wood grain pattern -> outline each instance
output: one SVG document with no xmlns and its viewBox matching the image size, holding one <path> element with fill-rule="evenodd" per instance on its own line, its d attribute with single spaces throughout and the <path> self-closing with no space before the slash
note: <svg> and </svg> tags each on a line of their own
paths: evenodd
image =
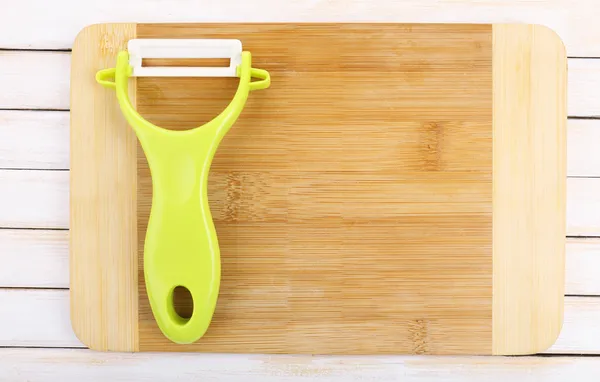
<svg viewBox="0 0 600 382">
<path fill-rule="evenodd" d="M 0 95 L 0 109 L 56 109 L 67 110 L 69 106 L 69 76 L 70 56 L 69 52 L 11 51 L 0 51 L 0 83 L 5 84 Z M 569 67 L 568 112 L 569 116 L 580 117 L 600 116 L 600 59 L 570 58 L 568 62 Z M 22 91 L 25 83 L 28 92 Z"/>
<path fill-rule="evenodd" d="M 107 24 L 87 27 L 78 36 L 74 44 L 71 78 L 71 119 L 70 250 L 71 320 L 75 332 L 80 340 L 92 348 L 100 350 L 133 351 L 138 350 L 138 330 L 137 326 L 138 298 L 137 294 L 136 215 L 135 195 L 136 191 L 136 138 L 133 132 L 125 122 L 117 103 L 114 91 L 99 86 L 95 81 L 95 72 L 114 64 L 117 53 L 126 47 L 127 41 L 135 36 L 136 24 Z"/>
<path fill-rule="evenodd" d="M 70 175 L 68 171 L 47 171 L 37 170 L 17 171 L 0 169 L 0 199 L 2 210 L 0 217 L 0 227 L 4 228 L 69 229 L 69 181 Z M 567 236 L 576 237 L 600 237 L 600 178 L 590 177 L 567 178 Z"/>
<path fill-rule="evenodd" d="M 343 21 L 475 21 L 540 22 L 556 28 L 565 41 L 571 56 L 598 56 L 599 9 L 596 0 L 586 0 L 576 3 L 560 0 L 534 2 L 527 0 L 469 2 L 465 0 L 440 1 L 436 0 L 386 1 L 374 3 L 367 0 L 340 1 L 284 2 L 269 0 L 259 13 L 255 3 L 244 8 L 234 1 L 212 2 L 209 10 L 204 3 L 192 0 L 160 1 L 160 7 L 148 8 L 143 0 L 92 4 L 68 0 L 57 0 L 51 8 L 43 0 L 13 2 L 0 13 L 2 48 L 25 48 L 13 53 L 18 57 L 14 71 L 27 69 L 27 75 L 21 77 L 10 71 L 0 70 L 6 107 L 48 108 L 59 93 L 55 85 L 67 86 L 68 60 L 51 77 L 36 77 L 59 57 L 70 53 L 27 51 L 42 48 L 70 48 L 77 30 L 87 24 L 109 20 L 195 21 Z M 213 379 L 237 381 L 242 374 L 261 381 L 335 381 L 394 380 L 406 375 L 408 379 L 444 380 L 545 381 L 583 380 L 599 373 L 598 357 L 566 357 L 489 358 L 467 357 L 306 357 L 238 355 L 158 354 L 117 354 L 57 349 L 1 349 L 0 366 L 6 380 L 112 380 L 119 381 L 179 378 L 183 380 Z M 596 69 L 582 70 L 580 63 L 597 63 L 600 68 L 600 60 L 577 59 L 569 59 L 569 112 L 573 115 L 593 115 L 589 107 L 599 108 L 598 86 L 593 85 Z M 570 213 L 568 223 L 587 235 L 598 235 L 599 189 L 593 179 L 578 179 L 577 187 L 568 186 L 569 197 L 577 206 L 578 213 Z M 58 211 L 52 203 L 29 206 L 37 197 L 15 193 L 13 203 L 7 204 L 0 215 L 2 226 L 19 227 L 28 209 L 44 210 L 29 223 L 34 226 L 43 226 L 42 222 L 51 220 L 68 228 L 67 206 L 63 203 Z M 0 157 L 8 167 L 44 168 L 44 162 L 60 158 L 60 162 L 47 162 L 51 167 L 68 159 L 68 140 L 47 149 L 63 149 L 67 156 L 42 153 L 38 156 L 12 145 L 11 133 L 0 138 L 0 145 L 9 148 Z M 568 175 L 597 176 L 600 166 L 594 165 L 600 151 L 589 151 L 599 139 L 591 136 L 587 140 L 582 133 L 579 141 L 588 143 L 584 148 L 568 138 L 569 164 L 575 164 L 574 154 L 580 157 L 576 164 L 585 164 L 585 171 L 572 172 Z M 598 337 L 593 334 L 599 323 L 597 312 L 585 309 L 580 316 L 589 316 L 592 327 L 574 326 L 580 339 L 588 344 L 586 352 L 598 354 Z M 579 283 L 581 288 L 576 294 L 585 294 L 585 281 L 598 282 L 600 266 L 582 264 L 572 268 L 571 283 Z M 51 277 L 67 276 L 68 272 L 53 273 L 41 260 L 33 263 L 40 271 L 19 274 L 19 281 L 35 286 Z M 34 187 L 40 195 L 45 191 L 46 184 L 58 180 L 43 178 L 18 183 L 17 188 Z M 31 333 L 31 346 L 48 346 L 42 333 Z M 6 253 L 10 257 L 1 261 L 0 273 L 9 271 L 14 263 L 7 252 L 0 251 L 0 257 Z M 572 342 L 568 352 L 582 353 L 581 342 Z M 30 303 L 20 298 L 7 311 L 20 311 L 20 305 Z M 63 95 L 60 108 L 68 109 L 68 89 Z M 61 306 L 63 318 L 68 321 L 67 304 Z M 40 260 L 53 253 L 40 248 Z M 19 338 L 8 331 L 1 338 Z M 585 191 L 586 201 L 580 198 L 579 191 Z M 25 65 L 21 61 L 32 61 L 35 65 Z M 13 125 L 17 131 L 25 133 L 18 125 Z M 68 285 L 68 279 L 61 279 L 62 285 Z M 40 129 L 48 125 L 40 120 Z M 599 121 L 585 120 L 591 125 Z M 38 114 L 34 110 L 23 114 Z M 569 273 L 569 253 L 566 266 Z M 7 61 L 1 58 L 0 67 Z M 590 277 L 582 277 L 583 270 Z M 567 352 L 561 348 L 556 353 Z"/>
<path fill-rule="evenodd" d="M 69 318 L 69 291 L 62 289 L 8 289 L 0 288 L 0 347 L 87 347 L 74 335 Z M 546 354 L 600 354 L 600 326 L 597 321 L 600 316 L 600 298 L 596 297 L 565 296 L 564 326 L 558 339 L 552 347 L 541 353 Z M 374 360 L 385 358 L 390 355 L 368 355 Z M 242 356 L 253 357 L 252 352 L 243 352 Z M 24 319 L 14 312 L 22 312 L 27 314 Z M 30 325 L 36 328 L 31 330 Z M 161 351 L 159 354 L 168 354 Z M 202 354 L 195 355 L 201 358 Z M 596 266 L 597 262 L 590 265 Z"/>
<path fill-rule="evenodd" d="M 0 261 L 3 265 L 0 269 L 0 287 L 69 288 L 69 236 L 67 230 L 40 230 L 0 229 Z M 590 296 L 600 296 L 600 238 L 567 238 L 565 261 L 565 295 Z"/>
<path fill-rule="evenodd" d="M 558 336 L 562 325 L 564 284 L 566 169 L 566 53 L 560 38 L 548 28 L 529 25 L 493 25 L 494 118 L 493 123 L 494 145 L 493 170 L 493 257 L 494 261 L 493 330 L 493 354 L 529 354 L 545 350 L 552 345 Z"/>
<path fill-rule="evenodd" d="M 207 335 L 191 346 L 171 344 L 157 329 L 144 292 L 143 275 L 140 271 L 140 351 L 266 352 L 271 353 L 359 354 L 411 353 L 424 354 L 491 353 L 491 255 L 492 129 L 491 25 L 296 25 L 290 24 L 238 25 L 138 25 L 137 37 L 208 38 L 243 37 L 244 48 L 253 53 L 254 65 L 271 71 L 273 84 L 268 91 L 253 93 L 242 115 L 219 149 L 211 171 L 209 198 L 220 241 L 223 275 L 217 310 Z M 231 79 L 177 79 L 139 78 L 137 92 L 138 110 L 148 119 L 164 127 L 189 128 L 211 119 L 230 99 L 237 82 Z M 142 244 L 151 200 L 150 178 L 142 151 L 138 151 L 138 238 Z"/>
<path fill-rule="evenodd" d="M 238 382 L 242 380 L 250 382 L 333 382 L 398 381 L 402 375 L 402 381 L 453 382 L 504 382 L 508 380 L 523 382 L 562 382 L 570 380 L 587 381 L 591 376 L 600 374 L 600 357 L 499 357 L 401 356 L 352 356 L 268 355 L 196 354 L 166 353 L 103 353 L 82 349 L 0 349 L 0 366 L 7 381 L 21 381 L 25 375 L 31 381 L 52 382 L 57 375 L 62 382 L 127 382 L 134 381 L 175 380 L 179 382 L 196 382 L 200 380 L 227 382 Z"/>
<path fill-rule="evenodd" d="M 42 169 L 69 170 L 69 111 L 33 111 L 7 110 L 0 112 L 0 169 L 20 169 L 35 170 Z M 600 177 L 600 151 L 596 149 L 600 138 L 600 119 L 568 119 L 567 124 L 567 177 Z M 569 60 L 569 72 L 572 72 L 572 64 L 573 60 Z M 572 94 L 572 85 L 569 81 L 569 93 Z M 593 98 L 591 93 L 586 93 L 585 97 Z M 597 68 L 600 72 L 600 61 Z"/>
<path fill-rule="evenodd" d="M 514 149 L 501 139 L 500 151 L 492 143 L 498 128 L 492 129 L 493 85 L 499 80 L 493 70 L 492 25 L 304 24 L 170 25 L 138 24 L 137 37 L 206 38 L 243 37 L 244 47 L 256 57 L 254 65 L 271 71 L 274 86 L 267 91 L 253 94 L 240 120 L 221 145 L 211 171 L 209 196 L 222 250 L 223 279 L 215 318 L 206 336 L 193 345 L 181 346 L 170 343 L 156 328 L 144 291 L 142 251 L 139 255 L 139 350 L 337 354 L 475 354 L 536 352 L 540 343 L 497 344 L 503 329 L 541 339 L 526 319 L 498 330 L 493 305 L 499 301 L 492 289 L 500 281 L 492 260 L 505 250 L 492 241 L 497 205 L 494 194 L 498 181 L 495 161 L 499 153 Z M 137 81 L 138 110 L 153 122 L 168 128 L 185 129 L 200 125 L 216 115 L 229 101 L 236 85 L 234 79 L 186 79 L 142 78 Z M 137 147 L 137 218 L 125 217 L 137 225 L 138 248 L 142 249 L 151 198 L 150 177 L 142 150 Z M 525 267 L 539 264 L 538 251 L 526 253 Z M 535 286 L 516 304 L 539 297 L 540 289 Z M 558 96 L 545 91 L 532 102 L 550 102 Z M 529 272 L 515 273 L 516 285 L 532 278 Z M 539 278 L 554 277 L 558 268 L 546 267 Z M 552 294 L 551 309 L 562 305 L 562 296 Z M 180 308 L 189 310 L 189 301 L 179 300 Z M 533 115 L 534 125 L 549 122 Z M 566 105 L 551 120 L 563 118 Z M 125 154 L 133 162 L 135 150 Z M 512 224 L 508 218 L 499 224 Z M 526 317 L 536 314 L 525 310 Z"/>
<path fill-rule="evenodd" d="M 169 353 L 104 353 L 81 349 L 0 349 L 0 366 L 6 381 L 21 381 L 26 377 L 31 381 L 52 382 L 59 375 L 61 382 L 118 382 L 166 380 L 175 380 L 179 382 L 215 381 L 226 382 L 238 382 L 242 380 L 250 382 L 390 382 L 394 381 L 461 382 L 504 382 L 508 380 L 523 382 L 562 382 L 571 380 L 586 381 L 592 376 L 600 374 L 600 357 L 499 357 L 401 356 L 351 356 L 271 355 L 193 354 Z"/>
</svg>

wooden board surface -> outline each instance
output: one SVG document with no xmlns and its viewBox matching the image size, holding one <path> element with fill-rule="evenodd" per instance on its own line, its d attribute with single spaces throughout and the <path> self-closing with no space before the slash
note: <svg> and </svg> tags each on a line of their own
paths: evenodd
<svg viewBox="0 0 600 382">
<path fill-rule="evenodd" d="M 521 255 L 533 260 L 524 263 L 507 261 L 509 267 L 528 267 L 517 277 L 503 277 L 511 291 L 535 281 L 521 301 L 531 307 L 502 332 L 503 344 L 493 343 L 499 326 L 493 319 L 496 301 L 492 297 L 498 286 L 493 278 L 498 252 L 492 239 L 496 180 L 491 160 L 499 155 L 492 139 L 503 126 L 493 114 L 499 81 L 494 67 L 496 29 L 489 25 L 141 25 L 137 25 L 136 37 L 238 37 L 254 55 L 254 66 L 268 69 L 273 77 L 273 88 L 253 94 L 242 116 L 221 145 L 212 168 L 209 195 L 222 250 L 223 280 L 215 318 L 206 337 L 189 347 L 171 344 L 162 336 L 153 320 L 144 291 L 141 251 L 151 194 L 150 181 L 143 154 L 138 147 L 137 208 L 139 267 L 139 335 L 128 350 L 149 350 L 349 354 L 425 353 L 448 354 L 532 353 L 550 345 L 546 340 L 556 338 L 555 328 L 538 327 L 543 317 L 537 314 L 548 303 L 557 318 L 563 302 L 552 287 L 546 296 L 542 291 L 549 277 L 564 272 L 561 246 L 544 255 L 545 268 L 538 268 L 541 253 L 521 247 Z M 138 79 L 136 97 L 140 113 L 155 123 L 170 128 L 190 128 L 209 120 L 228 102 L 236 85 L 233 79 L 152 79 Z M 95 349 L 120 350 L 102 338 L 122 335 L 120 328 L 113 333 L 95 323 L 94 306 L 112 295 L 84 296 L 89 311 L 75 310 L 74 327 L 82 341 Z M 499 52 L 521 55 L 536 51 L 538 43 L 561 47 L 556 36 L 538 27 L 502 31 L 521 35 L 526 48 Z M 558 86 L 533 110 L 514 109 L 516 114 L 536 117 L 536 111 L 563 104 L 565 88 L 559 85 L 567 69 L 559 64 L 545 75 Z M 548 225 L 564 238 L 564 193 L 559 186 L 552 203 L 550 194 L 541 206 L 551 208 Z M 562 147 L 564 108 L 548 118 L 555 122 L 552 130 L 540 132 L 552 146 Z M 121 24 L 108 31 L 91 27 L 110 48 L 127 41 L 118 28 L 132 29 L 132 24 Z M 559 180 L 565 176 L 560 149 L 554 156 L 533 156 L 522 165 L 536 169 L 539 160 L 557 160 Z M 76 329 L 80 321 L 100 332 L 94 341 Z M 104 94 L 102 110 L 118 111 L 115 98 Z M 111 196 L 131 197 L 131 193 L 109 187 L 104 190 Z M 97 176 L 93 173 L 72 169 L 72 176 Z M 523 68 L 524 73 L 536 71 L 537 59 Z M 72 252 L 71 258 L 91 255 L 83 249 Z M 515 148 L 506 144 L 503 155 L 511 156 Z M 533 201 L 541 189 L 532 187 L 529 195 Z M 74 61 L 87 51 L 74 49 Z M 116 222 L 128 226 L 133 220 L 127 218 Z M 512 217 L 519 219 L 520 209 L 514 209 Z M 535 244 L 543 235 L 530 238 Z M 130 248 L 118 241 L 122 251 Z"/>
<path fill-rule="evenodd" d="M 113 93 L 95 83 L 95 73 L 103 67 L 110 66 L 119 50 L 125 49 L 127 41 L 135 36 L 135 25 L 101 25 L 93 28 L 85 29 L 79 34 L 75 45 L 72 63 L 71 98 L 72 102 L 71 123 L 70 223 L 73 228 L 70 237 L 70 283 L 72 287 L 71 319 L 75 333 L 95 347 L 119 351 L 136 350 L 138 342 L 137 316 L 138 310 L 136 241 L 136 140 L 135 135 L 122 118 L 118 108 L 110 107 L 105 108 L 103 99 L 114 101 Z M 135 105 L 135 93 L 132 100 Z"/>
<path fill-rule="evenodd" d="M 564 259 L 566 224 L 564 201 L 566 197 L 566 52 L 558 37 L 548 28 L 523 25 L 494 25 L 494 93 L 493 122 L 494 126 L 493 193 L 493 353 L 519 353 L 526 349 L 547 349 L 554 343 L 561 329 L 563 317 L 564 273 Z"/>
</svg>

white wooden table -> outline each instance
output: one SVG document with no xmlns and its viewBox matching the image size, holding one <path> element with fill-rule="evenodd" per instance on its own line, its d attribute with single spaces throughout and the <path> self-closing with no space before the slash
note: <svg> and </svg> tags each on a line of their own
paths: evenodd
<svg viewBox="0 0 600 382">
<path fill-rule="evenodd" d="M 600 380 L 600 0 L 451 0 L 320 0 L 298 1 L 258 0 L 250 1 L 218 0 L 106 0 L 96 3 L 74 0 L 30 0 L 4 1 L 0 9 L 0 381 L 99 381 L 162 380 L 287 381 L 450 381 L 510 380 L 529 381 Z M 72 332 L 69 317 L 68 238 L 69 159 L 69 97 L 70 47 L 78 31 L 87 24 L 118 21 L 139 22 L 270 21 L 499 22 L 521 22 L 545 24 L 556 30 L 565 42 L 569 57 L 568 194 L 565 323 L 558 341 L 546 354 L 535 357 L 328 357 L 205 354 L 134 354 L 100 353 L 85 349 Z"/>
</svg>

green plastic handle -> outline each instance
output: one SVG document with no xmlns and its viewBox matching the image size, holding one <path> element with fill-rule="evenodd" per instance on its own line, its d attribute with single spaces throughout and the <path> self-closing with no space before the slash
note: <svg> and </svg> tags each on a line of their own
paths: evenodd
<svg viewBox="0 0 600 382">
<path fill-rule="evenodd" d="M 213 157 L 221 140 L 237 119 L 245 104 L 250 91 L 267 88 L 270 84 L 269 72 L 251 67 L 251 53 L 242 51 L 242 61 L 237 71 L 240 82 L 234 98 L 224 111 L 211 121 L 200 127 L 191 130 L 175 131 L 161 128 L 143 119 L 131 104 L 128 95 L 128 82 L 131 72 L 128 51 L 118 53 L 116 68 L 102 70 L 96 74 L 97 81 L 103 85 L 115 89 L 120 108 L 137 135 L 147 159 L 151 174 L 153 194 L 151 211 L 144 246 L 144 272 L 147 292 L 153 314 L 160 329 L 167 338 L 176 343 L 185 344 L 194 342 L 203 336 L 209 327 L 216 305 L 220 284 L 220 250 L 207 196 L 208 175 Z M 173 292 L 179 285 L 190 291 L 193 302 L 193 313 L 189 319 L 183 318 L 176 313 L 173 303 Z M 252 81 L 253 76 L 260 80 Z"/>
</svg>

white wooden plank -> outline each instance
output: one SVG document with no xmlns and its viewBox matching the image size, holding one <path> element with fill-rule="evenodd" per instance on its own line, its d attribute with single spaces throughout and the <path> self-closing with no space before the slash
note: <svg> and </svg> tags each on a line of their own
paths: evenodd
<svg viewBox="0 0 600 382">
<path fill-rule="evenodd" d="M 600 236 L 600 178 L 569 178 L 567 182 L 567 234 L 570 236 Z"/>
<path fill-rule="evenodd" d="M 3 90 L 0 94 L 0 108 L 17 109 L 69 109 L 69 101 L 70 53 L 64 52 L 0 51 L 0 83 L 4 83 Z M 600 60 L 590 59 L 569 59 L 568 116 L 600 116 Z"/>
<path fill-rule="evenodd" d="M 597 43 L 600 36 L 597 1 L 593 0 L 579 0 L 575 8 L 568 0 L 533 1 L 529 0 L 497 0 L 481 1 L 459 0 L 383 0 L 375 2 L 368 0 L 288 1 L 266 0 L 255 0 L 249 3 L 241 3 L 235 0 L 204 1 L 186 0 L 154 0 L 150 8 L 144 0 L 106 0 L 101 3 L 88 3 L 71 0 L 57 0 L 48 8 L 44 0 L 28 0 L 13 3 L 0 14 L 0 48 L 35 48 L 54 49 L 71 47 L 76 34 L 86 25 L 103 22 L 339 22 L 473 22 L 478 23 L 511 22 L 536 23 L 550 26 L 561 35 L 571 56 L 600 56 L 600 48 Z"/>
<path fill-rule="evenodd" d="M 569 59 L 568 63 L 568 112 L 569 116 L 581 116 L 585 117 L 596 116 L 600 116 L 600 59 Z M 598 9 L 600 9 L 599 3 Z"/>
<path fill-rule="evenodd" d="M 600 296 L 600 239 L 591 239 L 571 238 L 567 240 L 566 249 L 565 280 L 566 278 L 565 293 L 568 295 L 577 295 Z"/>
<path fill-rule="evenodd" d="M 69 171 L 15 170 L 0 170 L 0 227 L 7 228 L 68 228 L 69 210 Z"/>
<path fill-rule="evenodd" d="M 63 382 L 94 382 L 165 381 L 278 382 L 389 382 L 393 381 L 446 382 L 503 382 L 507 381 L 540 382 L 588 381 L 600 374 L 600 358 L 554 357 L 492 357 L 376 356 L 331 357 L 291 355 L 272 355 L 148 353 L 104 353 L 81 349 L 0 349 L 0 381 Z"/>
<path fill-rule="evenodd" d="M 69 299 L 69 294 L 67 290 L 15 289 L 0 289 L 0 346 L 72 347 L 82 347 L 81 343 L 75 336 L 70 326 Z M 556 343 L 548 352 L 554 353 L 577 353 L 600 354 L 600 297 L 565 297 L 565 316 L 563 329 Z"/>
<path fill-rule="evenodd" d="M 600 354 L 600 298 L 596 297 L 565 297 L 564 323 L 559 337 L 555 343 L 547 353 L 570 354 Z"/>
<path fill-rule="evenodd" d="M 2 88 L 0 95 L 0 108 L 15 109 L 69 109 L 69 90 L 70 52 L 28 52 L 0 51 L 0 81 Z M 17 18 L 22 21 L 23 17 Z"/>
<path fill-rule="evenodd" d="M 600 136 L 600 120 L 585 120 L 569 119 L 568 124 L 567 149 L 567 172 L 568 176 L 588 177 L 592 176 L 596 177 L 600 176 L 600 152 L 599 148 Z"/>
<path fill-rule="evenodd" d="M 41 111 L 0 111 L 0 168 L 39 169 L 69 169 L 69 112 Z"/>
<path fill-rule="evenodd" d="M 19 230 L 1 229 L 0 234 L 0 281 L 0 287 L 26 287 L 69 288 L 69 272 L 68 231 L 46 230 Z"/>
<path fill-rule="evenodd" d="M 28 287 L 69 288 L 68 231 L 24 230 L 15 230 L 5 229 L 0 231 L 0 265 L 0 287 Z M 567 240 L 566 267 L 566 279 L 565 294 L 572 295 L 600 296 L 600 239 L 580 239 L 572 238 Z"/>
<path fill-rule="evenodd" d="M 67 290 L 17 289 L 0 289 L 0 346 L 68 347 L 82 347 L 81 342 L 76 337 L 71 327 L 70 321 L 69 294 Z"/>
</svg>

